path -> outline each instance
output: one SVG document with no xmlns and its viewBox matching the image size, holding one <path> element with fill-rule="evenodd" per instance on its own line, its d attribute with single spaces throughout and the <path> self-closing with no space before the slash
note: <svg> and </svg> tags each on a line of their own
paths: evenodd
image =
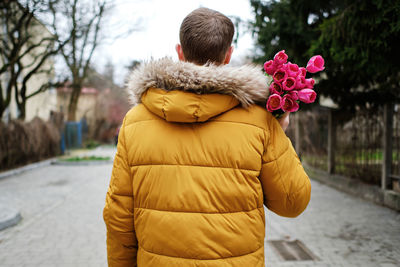
<svg viewBox="0 0 400 267">
<path fill-rule="evenodd" d="M 12 177 L 0 180 L 0 203 L 10 204 L 20 210 L 23 220 L 17 225 L 0 232 L 0 266 L 5 267 L 18 266 L 63 267 L 94 266 L 98 267 L 106 266 L 105 227 L 102 218 L 102 209 L 111 171 L 111 164 L 91 166 L 49 166 L 40 168 Z M 293 266 L 364 266 L 378 266 L 385 267 L 400 266 L 400 213 L 388 209 L 342 193 L 316 182 L 312 182 L 312 199 L 306 211 L 296 219 L 281 218 L 267 211 L 267 240 L 299 240 L 320 259 L 316 261 L 284 261 L 270 245 L 266 245 L 266 261 L 268 267 Z M 113 155 L 116 150 L 109 148 L 101 148 L 95 152 L 102 155 Z"/>
</svg>

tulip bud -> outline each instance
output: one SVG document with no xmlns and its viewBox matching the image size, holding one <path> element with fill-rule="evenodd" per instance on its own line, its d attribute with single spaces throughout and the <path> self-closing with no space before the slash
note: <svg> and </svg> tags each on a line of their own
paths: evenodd
<svg viewBox="0 0 400 267">
<path fill-rule="evenodd" d="M 294 112 L 298 110 L 299 108 L 299 106 L 297 102 L 288 94 L 284 96 L 281 101 L 282 110 L 286 112 Z"/>
<path fill-rule="evenodd" d="M 324 60 L 321 55 L 318 55 L 311 57 L 307 64 L 306 70 L 311 73 L 315 73 L 323 70 L 324 68 Z"/>
<path fill-rule="evenodd" d="M 270 60 L 264 63 L 264 69 L 267 74 L 272 75 L 273 75 L 276 70 L 277 67 L 276 66 L 274 63 L 274 61 Z"/>
<path fill-rule="evenodd" d="M 287 77 L 282 83 L 282 86 L 284 90 L 289 91 L 295 89 L 296 83 L 296 82 L 295 78 L 291 77 Z"/>
<path fill-rule="evenodd" d="M 279 52 L 274 56 L 274 63 L 278 66 L 286 63 L 288 58 L 288 56 L 285 52 L 285 50 L 283 50 Z"/>
<path fill-rule="evenodd" d="M 316 98 L 316 94 L 315 91 L 309 88 L 307 88 L 298 91 L 298 96 L 299 100 L 305 103 L 312 103 L 314 102 Z"/>
<path fill-rule="evenodd" d="M 282 99 L 280 95 L 274 94 L 269 97 L 267 102 L 266 107 L 269 112 L 274 112 L 272 111 L 277 110 L 281 108 L 281 101 Z"/>
</svg>

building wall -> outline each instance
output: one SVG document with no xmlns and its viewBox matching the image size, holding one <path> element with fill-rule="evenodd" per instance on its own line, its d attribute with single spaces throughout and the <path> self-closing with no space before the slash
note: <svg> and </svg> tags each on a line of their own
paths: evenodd
<svg viewBox="0 0 400 267">
<path fill-rule="evenodd" d="M 47 121 L 50 115 L 50 111 L 57 110 L 57 95 L 54 88 L 53 89 L 40 93 L 28 99 L 26 103 L 26 115 L 25 120 L 28 121 L 37 116 Z M 27 96 L 39 89 L 42 85 L 51 81 L 54 77 L 54 71 L 53 69 L 54 63 L 52 58 L 48 58 L 46 61 L 38 71 L 49 70 L 49 73 L 34 74 L 27 83 L 27 90 L 26 94 Z M 51 37 L 51 34 L 45 26 L 37 20 L 34 20 L 30 31 L 35 38 L 33 40 L 34 43 L 38 43 L 44 38 Z M 11 100 L 8 109 L 3 116 L 3 119 L 7 120 L 9 118 L 14 119 L 18 117 L 19 113 L 15 97 L 15 87 L 11 94 Z M 22 63 L 25 65 L 30 65 L 33 61 L 34 57 L 44 52 L 47 48 L 47 42 L 44 42 L 44 45 L 33 49 L 28 55 L 23 58 Z M 19 88 L 21 87 L 22 79 L 35 65 L 25 70 L 19 79 Z M 3 83 L 3 90 L 5 90 L 4 86 L 6 85 L 8 80 L 7 73 L 5 73 L 0 77 Z M 0 27 L 0 31 L 5 31 L 4 27 Z M 0 64 L 2 62 L 0 57 Z"/>
<path fill-rule="evenodd" d="M 95 112 L 97 100 L 97 96 L 98 96 L 97 92 L 85 93 L 85 89 L 84 87 L 78 101 L 76 116 L 76 120 L 81 120 L 84 116 L 89 124 L 93 124 L 95 121 Z M 57 110 L 63 113 L 65 118 L 67 118 L 68 112 L 68 107 L 70 96 L 70 91 L 65 91 L 61 89 L 57 93 Z"/>
<path fill-rule="evenodd" d="M 28 121 L 37 116 L 45 120 L 48 120 L 51 111 L 57 110 L 57 97 L 56 90 L 52 88 L 44 92 L 38 94 L 29 99 L 26 104 L 26 120 Z M 46 61 L 41 68 L 41 70 L 49 71 L 49 73 L 35 74 L 35 76 L 30 79 L 28 83 L 28 88 L 27 95 L 31 94 L 37 90 L 43 85 L 54 79 L 54 63 L 53 58 L 49 57 Z M 51 34 L 45 26 L 39 22 L 38 22 L 32 30 L 38 38 L 34 41 L 37 42 L 44 38 L 48 38 L 52 36 Z M 26 59 L 27 62 L 32 62 L 32 57 L 36 54 L 43 53 L 46 49 L 47 44 L 44 46 L 38 47 L 33 53 L 29 55 Z"/>
</svg>

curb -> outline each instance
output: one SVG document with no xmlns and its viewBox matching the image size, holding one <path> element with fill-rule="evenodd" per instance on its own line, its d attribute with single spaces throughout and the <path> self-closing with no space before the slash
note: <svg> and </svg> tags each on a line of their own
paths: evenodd
<svg viewBox="0 0 400 267">
<path fill-rule="evenodd" d="M 33 163 L 17 168 L 2 172 L 0 172 L 0 180 L 5 178 L 23 173 L 37 168 L 50 165 L 51 163 L 57 159 L 57 157 L 56 157 L 45 160 Z"/>
<path fill-rule="evenodd" d="M 114 162 L 110 160 L 86 161 L 78 162 L 80 161 L 75 162 L 71 162 L 65 161 L 56 160 L 52 162 L 51 161 L 51 165 L 55 165 L 70 166 L 91 166 L 96 165 L 111 164 Z"/>
<path fill-rule="evenodd" d="M 0 231 L 1 231 L 9 227 L 13 226 L 17 224 L 21 221 L 22 217 L 19 211 L 3 206 L 0 205 Z"/>
<path fill-rule="evenodd" d="M 309 175 L 312 179 L 320 182 L 325 184 L 338 190 L 361 198 L 392 209 L 400 212 L 400 193 L 396 192 L 392 190 L 382 190 L 380 187 L 366 184 L 360 181 L 343 176 L 335 174 L 330 174 L 324 171 L 319 170 L 314 168 L 310 166 L 304 162 L 302 162 L 304 168 Z"/>
<path fill-rule="evenodd" d="M 67 163 L 61 162 L 60 164 L 59 156 L 57 156 L 49 159 L 37 162 L 32 163 L 24 166 L 9 170 L 4 172 L 0 171 L 0 181 L 5 178 L 23 173 L 37 168 L 46 166 L 51 165 L 67 165 L 74 166 L 81 165 L 85 166 L 90 165 L 96 165 L 113 163 L 113 159 L 112 159 L 108 161 L 104 161 L 97 163 L 91 163 L 95 161 L 91 161 L 90 163 L 74 163 L 70 164 L 68 161 Z M 86 149 L 86 150 L 79 151 L 77 154 L 78 155 L 92 151 L 93 151 L 97 150 L 102 147 L 100 146 L 96 148 L 91 150 Z"/>
</svg>

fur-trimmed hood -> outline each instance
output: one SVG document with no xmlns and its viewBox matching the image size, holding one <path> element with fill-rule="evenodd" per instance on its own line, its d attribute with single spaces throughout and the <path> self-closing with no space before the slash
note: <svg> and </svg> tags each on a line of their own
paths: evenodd
<svg viewBox="0 0 400 267">
<path fill-rule="evenodd" d="M 133 104 L 140 103 L 142 95 L 150 88 L 159 88 L 168 91 L 177 90 L 191 92 L 198 94 L 219 94 L 230 95 L 234 97 L 240 102 L 243 107 L 247 107 L 252 104 L 266 102 L 269 93 L 267 77 L 262 72 L 260 67 L 255 65 L 246 65 L 238 67 L 233 67 L 228 65 L 218 66 L 214 65 L 202 66 L 180 61 L 176 62 L 169 58 L 163 58 L 158 60 L 154 60 L 144 63 L 131 73 L 127 86 Z"/>
</svg>

